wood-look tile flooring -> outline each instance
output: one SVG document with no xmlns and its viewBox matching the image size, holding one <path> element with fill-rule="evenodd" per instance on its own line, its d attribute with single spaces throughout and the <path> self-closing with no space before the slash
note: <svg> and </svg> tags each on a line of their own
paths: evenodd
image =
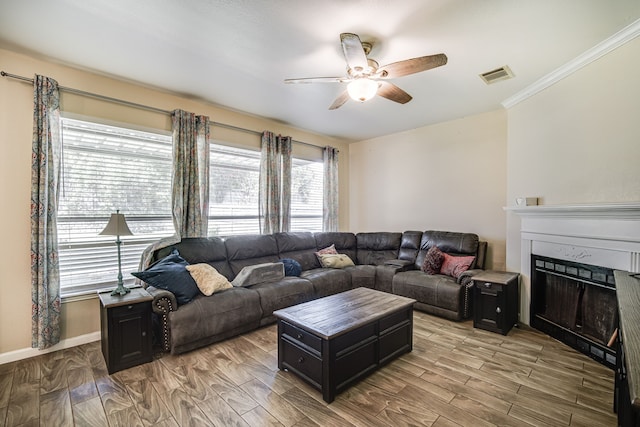
<svg viewBox="0 0 640 427">
<path fill-rule="evenodd" d="M 185 426 L 189 425 L 248 426 L 402 426 L 406 425 L 451 426 L 535 425 L 540 426 L 615 426 L 617 421 L 612 411 L 613 372 L 545 335 L 528 328 L 513 329 L 506 337 L 473 328 L 471 322 L 455 323 L 417 312 L 414 316 L 414 349 L 339 395 L 332 404 L 326 405 L 319 393 L 291 374 L 277 370 L 276 329 L 274 325 L 181 356 L 160 355 L 150 363 L 108 376 L 98 342 L 0 366 L 0 426 Z"/>
</svg>

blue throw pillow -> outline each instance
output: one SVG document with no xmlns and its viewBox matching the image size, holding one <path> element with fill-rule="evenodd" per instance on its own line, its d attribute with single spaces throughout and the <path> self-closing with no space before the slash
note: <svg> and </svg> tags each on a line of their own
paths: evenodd
<svg viewBox="0 0 640 427">
<path fill-rule="evenodd" d="M 278 262 L 282 262 L 284 266 L 285 276 L 300 276 L 302 269 L 300 263 L 293 259 L 288 258 L 284 259 L 280 259 Z"/>
<path fill-rule="evenodd" d="M 134 276 L 140 279 L 149 285 L 172 292 L 175 296 L 179 305 L 186 304 L 190 302 L 196 295 L 200 294 L 199 288 L 186 268 L 188 262 L 181 257 L 175 248 L 171 254 L 157 262 L 144 271 L 130 273 Z"/>
</svg>

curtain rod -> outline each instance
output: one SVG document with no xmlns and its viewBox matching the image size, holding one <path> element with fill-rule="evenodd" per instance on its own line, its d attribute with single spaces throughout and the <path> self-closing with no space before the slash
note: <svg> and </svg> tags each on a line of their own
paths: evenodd
<svg viewBox="0 0 640 427">
<path fill-rule="evenodd" d="M 162 109 L 116 98 L 110 97 L 81 90 L 58 85 L 59 89 L 67 92 L 92 98 L 103 100 L 110 102 L 124 105 L 140 109 L 167 115 L 171 115 L 172 111 Z M 223 123 L 212 121 L 210 122 L 215 126 L 261 136 L 262 132 Z M 0 76 L 15 79 L 33 84 L 34 80 L 32 78 L 11 74 L 4 71 L 0 71 Z M 292 139 L 292 142 L 312 147 L 321 149 L 322 147 L 305 142 Z"/>
</svg>

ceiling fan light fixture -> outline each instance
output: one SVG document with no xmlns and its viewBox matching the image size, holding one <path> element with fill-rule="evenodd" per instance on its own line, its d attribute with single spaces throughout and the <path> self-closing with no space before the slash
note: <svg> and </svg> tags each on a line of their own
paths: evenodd
<svg viewBox="0 0 640 427">
<path fill-rule="evenodd" d="M 378 90 L 378 83 L 375 81 L 365 77 L 357 78 L 352 81 L 348 84 L 347 89 L 350 97 L 355 101 L 364 102 L 374 97 Z"/>
</svg>

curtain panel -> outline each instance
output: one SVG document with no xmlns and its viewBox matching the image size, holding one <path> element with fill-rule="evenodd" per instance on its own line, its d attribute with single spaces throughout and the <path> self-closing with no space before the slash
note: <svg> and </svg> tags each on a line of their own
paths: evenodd
<svg viewBox="0 0 640 427">
<path fill-rule="evenodd" d="M 207 236 L 208 230 L 209 188 L 209 156 L 210 122 L 208 116 L 200 116 L 181 110 L 174 110 L 172 114 L 173 152 L 172 202 L 173 210 L 173 219 L 176 232 L 179 238 L 198 237 Z"/>
<path fill-rule="evenodd" d="M 32 348 L 45 349 L 60 342 L 60 309 L 61 305 L 57 229 L 57 213 L 62 147 L 60 128 L 59 93 L 58 84 L 55 80 L 37 74 L 34 79 L 34 102 L 32 152 L 31 201 L 30 217 L 31 223 L 31 254 L 32 320 Z"/>
<path fill-rule="evenodd" d="M 338 231 L 338 198 L 339 194 L 338 189 L 338 157 L 339 151 L 333 147 L 327 146 L 323 149 L 324 171 L 323 180 L 324 178 L 323 214 L 323 231 Z"/>
<path fill-rule="evenodd" d="M 265 131 L 262 136 L 261 147 L 261 156 L 259 180 L 259 210 L 261 234 L 270 234 L 290 230 L 291 181 L 291 170 L 292 166 L 291 153 L 291 137 L 275 135 L 271 132 Z"/>
</svg>

